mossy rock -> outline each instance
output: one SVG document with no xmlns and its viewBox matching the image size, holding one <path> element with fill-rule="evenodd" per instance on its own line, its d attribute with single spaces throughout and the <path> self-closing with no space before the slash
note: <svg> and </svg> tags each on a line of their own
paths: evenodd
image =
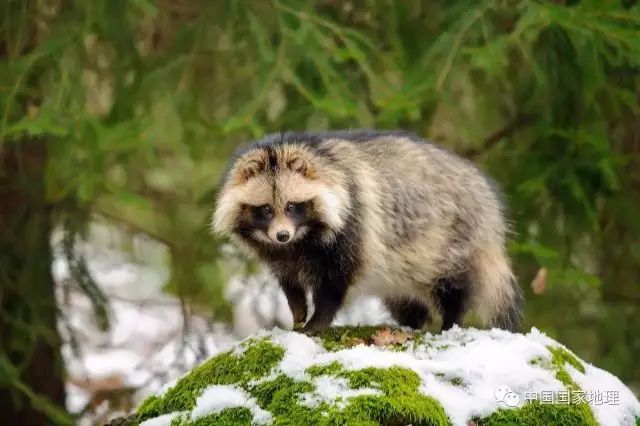
<svg viewBox="0 0 640 426">
<path fill-rule="evenodd" d="M 234 349 L 210 359 L 161 392 L 146 399 L 132 416 L 116 420 L 119 425 L 239 425 L 262 424 L 312 425 L 469 425 L 636 425 L 640 416 L 640 402 L 616 377 L 581 360 L 565 347 L 534 329 L 525 335 L 495 329 L 486 331 L 455 328 L 439 335 L 376 327 L 336 327 L 316 336 L 278 330 L 261 334 L 238 344 Z"/>
</svg>

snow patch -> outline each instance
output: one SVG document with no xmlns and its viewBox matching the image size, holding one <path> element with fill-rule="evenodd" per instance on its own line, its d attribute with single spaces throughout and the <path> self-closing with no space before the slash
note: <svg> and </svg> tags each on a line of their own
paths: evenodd
<svg viewBox="0 0 640 426">
<path fill-rule="evenodd" d="M 242 389 L 238 387 L 230 385 L 214 385 L 206 388 L 197 399 L 195 408 L 191 411 L 191 417 L 193 420 L 208 415 L 218 413 L 227 408 L 243 407 L 248 409 L 252 412 L 254 424 L 267 424 L 272 421 L 272 417 L 270 413 L 264 410 L 258 405 L 256 400 Z"/>
<path fill-rule="evenodd" d="M 594 400 L 591 404 L 596 419 L 602 426 L 633 425 L 636 416 L 640 416 L 640 403 L 631 391 L 616 377 L 608 372 L 595 367 L 587 363 L 582 363 L 586 366 L 584 374 L 572 367 L 567 367 L 567 370 L 572 378 L 585 393 L 587 397 Z"/>
<path fill-rule="evenodd" d="M 329 376 L 320 376 L 313 381 L 316 387 L 315 392 L 305 393 L 300 396 L 300 403 L 305 406 L 312 408 L 317 407 L 321 402 L 334 403 L 337 401 L 341 404 L 346 405 L 345 399 L 365 395 L 382 395 L 381 391 L 377 389 L 367 388 L 351 389 L 346 379 Z"/>
</svg>

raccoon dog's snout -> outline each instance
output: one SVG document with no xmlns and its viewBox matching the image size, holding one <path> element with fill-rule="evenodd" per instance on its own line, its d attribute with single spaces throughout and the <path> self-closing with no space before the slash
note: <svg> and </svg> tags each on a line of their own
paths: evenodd
<svg viewBox="0 0 640 426">
<path fill-rule="evenodd" d="M 285 230 L 281 231 L 279 231 L 276 233 L 276 237 L 278 241 L 283 242 L 283 243 L 289 240 L 290 236 L 289 232 Z"/>
<path fill-rule="evenodd" d="M 290 242 L 293 238 L 295 234 L 296 230 L 294 224 L 290 223 L 286 221 L 275 221 L 270 227 L 267 233 L 270 239 L 275 242 L 279 244 L 284 244 Z"/>
</svg>

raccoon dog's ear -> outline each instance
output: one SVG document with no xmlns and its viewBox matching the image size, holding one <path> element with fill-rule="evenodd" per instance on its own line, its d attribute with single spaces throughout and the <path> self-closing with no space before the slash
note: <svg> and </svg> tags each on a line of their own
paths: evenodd
<svg viewBox="0 0 640 426">
<path fill-rule="evenodd" d="M 310 162 L 306 159 L 300 156 L 295 156 L 287 161 L 287 166 L 292 172 L 297 173 L 309 178 L 313 177 L 314 171 L 312 166 Z"/>
<path fill-rule="evenodd" d="M 241 158 L 238 162 L 235 169 L 234 178 L 237 183 L 243 183 L 247 181 L 251 178 L 261 173 L 266 169 L 267 159 L 264 153 L 260 152 L 246 154 L 243 158 Z"/>
</svg>

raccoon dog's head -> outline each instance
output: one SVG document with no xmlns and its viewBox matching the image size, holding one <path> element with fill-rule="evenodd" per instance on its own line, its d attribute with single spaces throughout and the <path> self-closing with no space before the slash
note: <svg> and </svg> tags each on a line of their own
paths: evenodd
<svg viewBox="0 0 640 426">
<path fill-rule="evenodd" d="M 212 221 L 213 229 L 219 234 L 233 237 L 276 250 L 290 245 L 305 238 L 319 237 L 325 241 L 330 240 L 343 226 L 350 207 L 349 194 L 346 186 L 344 173 L 323 156 L 317 154 L 310 148 L 302 144 L 280 144 L 276 145 L 257 145 L 237 157 L 231 166 L 220 192 Z"/>
</svg>

